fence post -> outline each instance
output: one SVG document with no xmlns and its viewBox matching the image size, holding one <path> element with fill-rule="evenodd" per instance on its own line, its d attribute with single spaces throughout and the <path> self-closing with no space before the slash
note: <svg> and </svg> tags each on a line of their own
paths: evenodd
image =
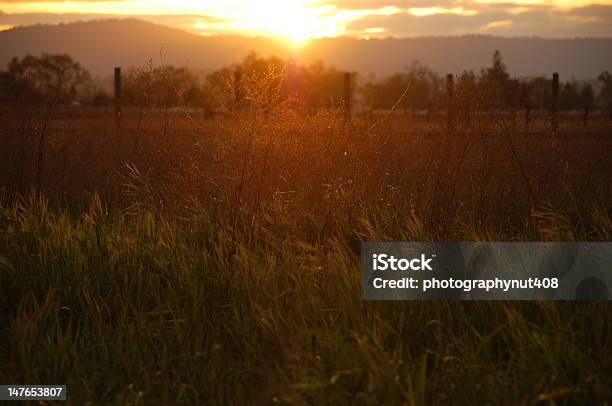
<svg viewBox="0 0 612 406">
<path fill-rule="evenodd" d="M 122 97 L 122 86 L 121 67 L 114 67 L 114 76 L 115 108 L 115 112 L 117 123 L 118 125 L 120 122 L 120 118 L 122 111 L 121 99 Z"/>
<path fill-rule="evenodd" d="M 122 85 L 121 68 L 119 67 L 115 67 L 114 72 L 115 97 L 115 109 L 117 114 L 121 114 L 121 103 L 122 89 Z"/>
<path fill-rule="evenodd" d="M 352 91 L 352 72 L 346 72 L 344 73 L 343 104 L 345 117 L 349 118 L 351 114 L 352 108 L 352 101 L 353 103 L 352 96 L 353 96 Z"/>
<path fill-rule="evenodd" d="M 452 130 L 453 124 L 452 110 L 454 87 L 454 75 L 449 73 L 447 76 L 446 86 L 447 118 L 447 128 L 449 132 Z"/>
<path fill-rule="evenodd" d="M 551 117 L 551 123 L 553 132 L 556 133 L 558 126 L 558 119 L 559 85 L 559 74 L 555 72 L 553 73 L 552 88 L 552 94 Z"/>
</svg>

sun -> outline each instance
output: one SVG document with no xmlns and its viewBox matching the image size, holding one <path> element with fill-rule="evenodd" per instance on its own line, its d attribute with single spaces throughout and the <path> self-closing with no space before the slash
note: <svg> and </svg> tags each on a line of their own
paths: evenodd
<svg viewBox="0 0 612 406">
<path fill-rule="evenodd" d="M 321 22 L 316 10 L 308 7 L 307 1 L 302 0 L 259 0 L 248 3 L 231 24 L 237 28 L 257 34 L 269 35 L 286 39 L 292 44 L 296 46 L 302 45 L 310 39 L 321 36 Z"/>
<path fill-rule="evenodd" d="M 346 21 L 338 17 L 338 7 L 324 3 L 318 0 L 227 0 L 217 3 L 203 3 L 199 0 L 175 0 L 174 7 L 191 10 L 196 14 L 211 17 L 218 22 L 208 22 L 198 21 L 196 27 L 200 32 L 208 34 L 215 32 L 237 33 L 255 36 L 271 36 L 283 39 L 295 46 L 299 46 L 314 38 L 329 37 L 337 36 L 343 32 Z M 156 0 L 165 2 L 173 0 Z"/>
</svg>

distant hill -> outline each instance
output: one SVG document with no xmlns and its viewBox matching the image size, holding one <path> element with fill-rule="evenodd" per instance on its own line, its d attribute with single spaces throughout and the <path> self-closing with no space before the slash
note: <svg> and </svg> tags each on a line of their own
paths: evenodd
<svg viewBox="0 0 612 406">
<path fill-rule="evenodd" d="M 315 40 L 300 49 L 294 49 L 277 39 L 234 36 L 205 37 L 168 27 L 134 19 L 114 19 L 65 24 L 28 26 L 0 32 L 0 66 L 4 66 L 14 56 L 47 53 L 68 53 L 97 76 L 109 76 L 114 66 L 144 66 L 151 58 L 156 65 L 163 59 L 163 63 L 190 67 L 199 70 L 212 70 L 238 61 L 251 50 L 263 56 L 293 57 L 303 63 L 318 59 L 340 68 L 380 76 L 397 71 L 417 60 L 440 73 L 478 70 L 488 64 L 495 49 L 500 50 L 509 69 L 513 75 L 549 74 L 554 71 L 560 72 L 562 78 L 574 77 L 581 79 L 596 77 L 603 69 L 612 70 L 612 39 L 570 39 L 504 38 L 478 35 L 451 37 L 429 37 L 398 39 L 363 39 L 341 38 Z"/>
</svg>

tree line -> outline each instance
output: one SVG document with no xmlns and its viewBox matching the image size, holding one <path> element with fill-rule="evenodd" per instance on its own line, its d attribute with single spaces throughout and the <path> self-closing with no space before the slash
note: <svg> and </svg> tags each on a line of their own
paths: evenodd
<svg viewBox="0 0 612 406">
<path fill-rule="evenodd" d="M 344 95 L 343 72 L 319 61 L 306 66 L 274 57 L 262 58 L 252 53 L 239 63 L 200 76 L 185 67 L 153 66 L 152 61 L 145 68 L 129 68 L 123 79 L 122 103 L 126 105 L 166 108 L 181 106 L 200 107 L 210 111 L 248 101 L 248 88 L 263 76 L 267 77 L 269 86 L 266 91 L 273 91 L 276 99 L 288 103 L 292 108 L 313 111 L 320 108 L 341 108 Z M 352 78 L 357 100 L 363 110 L 387 110 L 391 108 L 408 111 L 428 111 L 447 108 L 448 92 L 452 92 L 457 109 L 467 112 L 506 109 L 543 110 L 549 107 L 553 98 L 551 77 L 516 78 L 511 76 L 503 62 L 501 53 L 496 51 L 489 66 L 479 72 L 467 71 L 455 76 L 450 89 L 446 80 L 431 69 L 416 62 L 397 73 L 380 79 L 361 80 L 357 87 L 356 77 Z M 22 58 L 12 58 L 5 71 L 0 71 L 0 103 L 28 102 L 33 103 L 104 105 L 113 103 L 113 97 L 95 82 L 88 71 L 67 55 L 44 54 L 40 56 L 28 55 Z M 581 81 L 571 78 L 561 83 L 558 99 L 559 110 L 602 110 L 612 115 L 612 74 L 604 70 L 596 80 Z"/>
</svg>

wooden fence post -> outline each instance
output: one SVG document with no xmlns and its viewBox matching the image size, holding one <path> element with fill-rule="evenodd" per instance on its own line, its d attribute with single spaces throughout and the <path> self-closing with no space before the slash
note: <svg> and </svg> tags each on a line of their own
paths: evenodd
<svg viewBox="0 0 612 406">
<path fill-rule="evenodd" d="M 343 101 L 343 105 L 345 117 L 350 117 L 352 109 L 352 101 L 353 103 L 352 96 L 353 96 L 352 91 L 352 72 L 345 72 L 344 75 Z"/>
<path fill-rule="evenodd" d="M 453 111 L 452 113 L 453 108 L 452 103 L 453 105 L 454 83 L 454 74 L 447 74 L 446 92 L 447 112 L 447 128 L 449 132 L 452 130 L 453 124 Z"/>
<path fill-rule="evenodd" d="M 115 109 L 117 114 L 121 114 L 121 103 L 122 89 L 122 85 L 121 68 L 119 67 L 115 67 L 114 72 L 115 97 Z"/>
<path fill-rule="evenodd" d="M 552 94 L 551 117 L 551 123 L 553 132 L 556 133 L 558 126 L 558 119 L 559 85 L 559 74 L 555 72 L 553 73 L 552 88 Z"/>
<path fill-rule="evenodd" d="M 115 108 L 115 112 L 117 124 L 120 124 L 120 118 L 122 111 L 121 99 L 122 97 L 122 86 L 121 67 L 114 67 L 114 74 Z"/>
</svg>

